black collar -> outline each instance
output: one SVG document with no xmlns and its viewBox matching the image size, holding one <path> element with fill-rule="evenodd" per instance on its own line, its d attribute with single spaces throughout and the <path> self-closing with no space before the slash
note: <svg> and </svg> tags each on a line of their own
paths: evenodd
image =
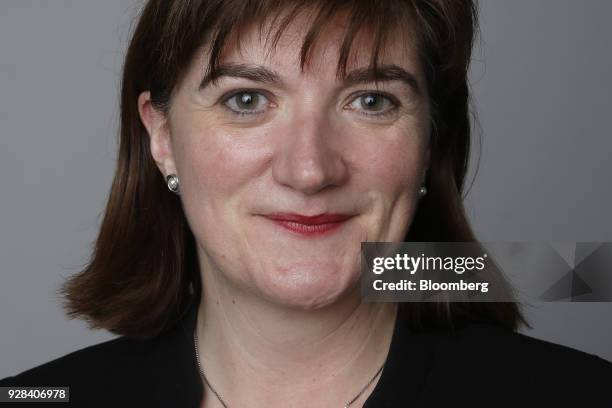
<svg viewBox="0 0 612 408">
<path fill-rule="evenodd" d="M 364 404 L 363 408 L 382 408 L 416 406 L 415 402 L 419 400 L 422 392 L 425 387 L 429 372 L 432 366 L 435 349 L 438 343 L 439 337 L 424 333 L 415 333 L 410 330 L 399 307 L 388 355 L 381 376 L 376 386 Z"/>
<path fill-rule="evenodd" d="M 164 332 L 153 340 L 154 345 L 149 360 L 145 363 L 148 367 L 152 387 L 146 387 L 154 392 L 151 400 L 157 406 L 199 407 L 203 394 L 203 385 L 199 375 L 195 353 L 195 346 L 193 336 L 198 310 L 198 302 L 193 301 L 183 316 L 173 328 Z"/>
</svg>

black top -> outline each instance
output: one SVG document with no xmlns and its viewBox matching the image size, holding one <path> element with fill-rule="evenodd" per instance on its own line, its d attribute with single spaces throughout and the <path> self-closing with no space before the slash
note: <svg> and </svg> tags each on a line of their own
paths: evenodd
<svg viewBox="0 0 612 408">
<path fill-rule="evenodd" d="M 364 408 L 395 407 L 508 407 L 589 406 L 612 406 L 612 395 L 608 390 L 612 385 L 612 363 L 595 356 L 559 345 L 535 339 L 509 330 L 482 324 L 473 324 L 452 332 L 412 333 L 398 315 L 387 360 L 379 380 L 365 404 Z M 70 386 L 70 403 L 53 403 L 54 406 L 95 407 L 198 407 L 203 394 L 203 387 L 198 372 L 194 349 L 193 334 L 198 309 L 195 302 L 186 315 L 170 330 L 151 340 L 139 341 L 121 337 L 79 350 L 11 377 L 0 380 L 0 386 Z M 25 407 L 27 403 L 16 403 L 15 407 Z M 40 408 L 44 403 L 31 403 Z"/>
</svg>

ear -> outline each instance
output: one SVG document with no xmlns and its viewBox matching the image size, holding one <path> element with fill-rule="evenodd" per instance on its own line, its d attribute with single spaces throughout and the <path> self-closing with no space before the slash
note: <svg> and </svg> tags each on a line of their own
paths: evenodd
<svg viewBox="0 0 612 408">
<path fill-rule="evenodd" d="M 165 177 L 169 174 L 176 174 L 176 168 L 169 129 L 167 115 L 157 109 L 152 105 L 149 91 L 145 91 L 140 94 L 138 98 L 138 111 L 142 122 L 149 135 L 151 154 L 158 168 Z"/>
<path fill-rule="evenodd" d="M 430 167 L 431 157 L 431 145 L 432 144 L 428 143 L 425 150 L 425 157 L 424 161 L 423 170 L 422 180 L 421 184 L 425 184 L 427 173 Z"/>
</svg>

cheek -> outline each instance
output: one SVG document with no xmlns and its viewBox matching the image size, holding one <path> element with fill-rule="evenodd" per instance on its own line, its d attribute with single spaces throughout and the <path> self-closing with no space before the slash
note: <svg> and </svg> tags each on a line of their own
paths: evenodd
<svg viewBox="0 0 612 408">
<path fill-rule="evenodd" d="M 368 239 L 372 241 L 401 241 L 404 237 L 409 226 L 418 201 L 416 194 L 420 184 L 423 171 L 425 150 L 420 138 L 404 133 L 392 135 L 388 134 L 374 142 L 363 145 L 358 154 L 358 163 L 355 167 L 359 169 L 356 179 L 360 180 L 360 189 L 365 192 L 369 198 L 369 204 L 365 216 L 362 221 L 364 230 L 368 232 Z"/>
<path fill-rule="evenodd" d="M 218 266 L 225 270 L 240 271 L 247 267 L 242 262 L 241 250 L 244 246 L 241 234 L 241 218 L 249 209 L 245 207 L 244 194 L 246 188 L 259 173 L 265 152 L 250 144 L 243 138 L 221 131 L 210 132 L 192 131 L 188 134 L 181 134 L 184 142 L 176 154 L 178 170 L 181 175 L 181 197 L 186 217 L 200 247 Z"/>
<path fill-rule="evenodd" d="M 422 168 L 424 164 L 423 149 L 422 143 L 415 138 L 402 136 L 392 137 L 372 144 L 360 152 L 360 166 L 363 179 L 367 180 L 375 189 L 398 194 L 403 191 L 413 190 L 420 183 Z"/>
<path fill-rule="evenodd" d="M 187 142 L 182 148 L 181 154 L 176 161 L 182 166 L 179 170 L 185 177 L 186 188 L 199 195 L 199 199 L 204 201 L 215 200 L 226 202 L 233 195 L 257 173 L 264 153 L 251 143 L 240 137 L 227 133 L 209 132 L 194 134 L 187 137 Z"/>
</svg>

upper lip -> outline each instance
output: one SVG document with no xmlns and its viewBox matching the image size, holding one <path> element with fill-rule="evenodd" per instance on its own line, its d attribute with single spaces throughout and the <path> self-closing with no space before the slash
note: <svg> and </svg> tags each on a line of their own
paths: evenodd
<svg viewBox="0 0 612 408">
<path fill-rule="evenodd" d="M 324 213 L 312 216 L 307 216 L 299 214 L 293 213 L 271 213 L 269 214 L 265 214 L 265 217 L 275 220 L 297 222 L 303 224 L 311 224 L 309 225 L 337 222 L 341 222 L 353 216 L 348 214 L 334 213 Z"/>
</svg>

